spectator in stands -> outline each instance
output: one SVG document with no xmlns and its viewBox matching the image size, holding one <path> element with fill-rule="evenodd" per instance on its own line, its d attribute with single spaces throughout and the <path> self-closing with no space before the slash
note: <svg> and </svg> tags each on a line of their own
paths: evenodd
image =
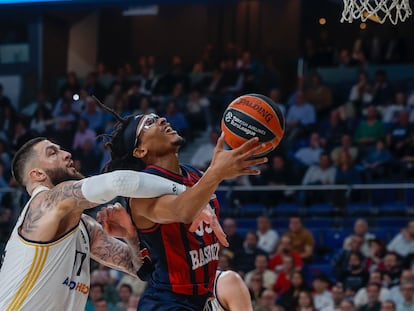
<svg viewBox="0 0 414 311">
<path fill-rule="evenodd" d="M 347 299 L 346 299 L 342 300 L 342 301 L 340 305 L 340 311 L 355 311 L 355 307 L 352 301 Z"/>
<path fill-rule="evenodd" d="M 148 96 L 152 94 L 152 90 L 156 82 L 156 78 L 154 77 L 154 73 L 148 65 L 146 65 L 142 67 L 141 68 L 139 77 L 141 86 L 140 91 L 141 93 Z"/>
<path fill-rule="evenodd" d="M 313 295 L 314 305 L 317 310 L 324 310 L 325 308 L 329 308 L 333 306 L 332 294 L 329 290 L 329 287 L 331 283 L 331 282 L 326 274 L 321 273 L 315 277 L 312 284 L 313 284 Z"/>
<path fill-rule="evenodd" d="M 0 136 L 0 162 L 2 162 L 4 167 L 5 172 L 10 172 L 11 164 L 11 156 L 9 148 L 5 141 Z"/>
<path fill-rule="evenodd" d="M 104 298 L 98 298 L 93 304 L 93 310 L 96 311 L 111 311 L 113 310 L 112 305 L 107 302 Z"/>
<path fill-rule="evenodd" d="M 79 94 L 80 89 L 81 87 L 81 83 L 80 85 L 78 77 L 76 73 L 77 72 L 72 71 L 67 73 L 65 82 L 64 83 L 60 89 L 59 95 L 61 96 L 67 91 L 65 90 L 70 90 L 72 94 Z"/>
<path fill-rule="evenodd" d="M 130 298 L 132 295 L 132 287 L 128 284 L 121 284 L 120 287 L 119 291 L 119 295 L 120 301 L 115 304 L 114 311 L 127 311 L 128 305 Z"/>
<path fill-rule="evenodd" d="M 331 185 L 335 183 L 335 177 L 336 171 L 335 167 L 331 165 L 330 160 L 328 153 L 321 153 L 320 156 L 319 165 L 313 165 L 308 168 L 302 180 L 302 185 Z M 316 202 L 327 202 L 331 199 L 330 192 L 317 191 L 310 192 L 304 192 L 305 198 L 307 204 L 312 204 Z"/>
<path fill-rule="evenodd" d="M 104 104 L 108 107 L 112 108 L 112 110 L 115 106 L 116 101 L 118 98 L 123 96 L 122 90 L 122 86 L 120 82 L 118 81 L 114 81 L 111 85 L 109 94 L 107 94 L 104 100 Z M 100 99 L 101 101 L 101 98 L 97 98 Z"/>
<path fill-rule="evenodd" d="M 411 130 L 407 139 L 402 142 L 402 145 L 401 150 L 399 156 L 399 161 L 398 163 L 400 167 L 400 171 L 402 172 L 402 178 L 412 178 L 414 175 L 414 130 Z"/>
<path fill-rule="evenodd" d="M 227 239 L 229 243 L 229 245 L 228 249 L 233 252 L 234 255 L 243 251 L 243 239 L 237 232 L 237 224 L 234 218 L 225 218 L 223 221 L 223 230 L 227 236 Z"/>
<path fill-rule="evenodd" d="M 399 112 L 397 118 L 397 123 L 393 124 L 387 134 L 386 139 L 387 145 L 396 157 L 400 157 L 403 155 L 404 147 L 409 139 L 409 136 L 413 129 L 413 125 L 409 121 L 409 112 L 406 110 L 402 110 L 404 111 Z"/>
<path fill-rule="evenodd" d="M 282 269 L 278 272 L 275 284 L 274 283 L 273 289 L 278 295 L 282 295 L 282 294 L 286 293 L 291 286 L 291 282 L 293 275 L 296 270 L 293 257 L 289 255 L 284 255 L 282 258 Z"/>
<path fill-rule="evenodd" d="M 49 110 L 45 107 L 44 106 L 40 106 L 40 107 L 36 109 L 30 122 L 30 131 L 31 131 L 35 134 L 40 136 L 44 135 L 51 130 L 51 125 L 55 123 L 56 123 L 57 119 L 52 119 L 52 117 Z"/>
<path fill-rule="evenodd" d="M 286 109 L 285 105 L 281 102 L 281 93 L 279 88 L 271 88 L 269 92 L 269 99 L 270 97 L 282 113 L 284 117 L 285 115 L 286 117 Z"/>
<path fill-rule="evenodd" d="M 348 258 L 348 263 L 346 269 L 342 272 L 337 280 L 341 281 L 344 285 L 345 289 L 348 293 L 347 295 L 352 294 L 353 295 L 361 288 L 367 283 L 369 276 L 367 272 L 364 267 L 363 256 L 360 252 L 351 251 Z"/>
<path fill-rule="evenodd" d="M 374 145 L 376 141 L 384 137 L 385 133 L 385 128 L 382 122 L 377 119 L 377 111 L 374 105 L 368 105 L 367 111 L 366 120 L 360 122 L 356 130 L 354 137 L 354 141 L 361 147 L 365 147 Z"/>
<path fill-rule="evenodd" d="M 363 171 L 364 177 L 367 182 L 371 182 L 375 180 L 385 179 L 391 176 L 391 166 L 393 159 L 392 155 L 386 147 L 385 143 L 382 139 L 378 139 L 375 145 L 375 148 L 368 151 L 367 155 L 362 159 L 361 164 L 363 167 Z"/>
<path fill-rule="evenodd" d="M 316 111 L 318 117 L 321 118 L 325 117 L 330 110 L 333 104 L 332 93 L 331 89 L 323 83 L 322 79 L 318 73 L 314 72 L 311 76 L 311 81 L 310 85 L 305 92 L 305 96 L 309 102 L 313 105 Z"/>
<path fill-rule="evenodd" d="M 361 250 L 364 240 L 362 236 L 356 235 L 350 236 L 350 241 L 347 247 L 342 249 L 334 256 L 332 261 L 334 268 L 334 274 L 336 279 L 339 280 L 343 279 L 344 275 L 349 267 L 349 259 L 352 253 L 359 253 L 363 257 Z"/>
<path fill-rule="evenodd" d="M 95 148 L 95 140 L 86 140 L 81 148 L 74 154 L 75 158 L 79 159 L 82 164 L 82 173 L 86 176 L 91 176 L 99 173 L 102 156 L 102 152 L 99 148 Z"/>
<path fill-rule="evenodd" d="M 352 157 L 349 152 L 345 149 L 341 149 L 338 154 L 336 163 L 335 168 L 335 184 L 341 184 L 350 185 L 357 184 L 361 183 L 360 173 L 357 169 L 353 162 Z M 332 197 L 332 203 L 336 206 L 340 207 L 345 208 L 348 202 L 353 199 L 353 197 L 358 195 L 358 192 L 351 192 L 347 190 L 338 190 L 333 190 Z"/>
<path fill-rule="evenodd" d="M 373 88 L 373 102 L 380 106 L 385 106 L 390 102 L 391 102 L 394 96 L 394 91 L 392 86 L 388 79 L 386 71 L 382 70 L 378 70 L 375 75 L 375 80 Z"/>
<path fill-rule="evenodd" d="M 89 72 L 87 76 L 85 82 L 84 87 L 89 95 L 91 96 L 93 95 L 100 99 L 104 99 L 107 93 L 107 91 L 105 87 L 98 81 L 98 76 L 96 72 Z"/>
<path fill-rule="evenodd" d="M 278 302 L 284 307 L 288 310 L 295 310 L 298 302 L 299 295 L 301 291 L 310 291 L 311 289 L 309 285 L 307 284 L 305 279 L 302 273 L 298 271 L 293 272 L 293 273 L 290 281 L 291 285 L 287 291 L 278 296 Z"/>
<path fill-rule="evenodd" d="M 89 291 L 89 294 L 87 302 L 85 307 L 85 311 L 95 311 L 96 306 L 101 307 L 99 306 L 104 304 L 103 302 L 107 303 L 106 302 L 104 298 L 104 286 L 100 284 L 95 283 L 91 283 Z M 111 306 L 110 304 L 109 309 L 109 310 L 113 310 L 112 304 Z"/>
<path fill-rule="evenodd" d="M 404 92 L 402 91 L 398 91 L 397 93 L 396 91 L 394 102 L 390 103 L 389 102 L 387 106 L 380 107 L 382 118 L 383 123 L 388 127 L 390 127 L 395 123 L 398 121 L 398 117 L 401 112 L 406 111 L 406 96 Z"/>
<path fill-rule="evenodd" d="M 261 273 L 256 273 L 258 274 L 254 274 L 250 279 L 250 281 L 247 285 L 250 293 L 252 304 L 255 305 L 258 303 L 259 299 L 263 293 L 266 289 L 263 284 L 263 279 Z"/>
<path fill-rule="evenodd" d="M 326 121 L 322 120 L 319 124 L 319 132 L 323 139 L 323 145 L 325 149 L 331 150 L 335 147 L 340 146 L 342 138 L 348 131 L 347 126 L 343 119 L 341 118 L 340 111 L 336 109 L 332 111 L 331 110 L 329 119 Z"/>
<path fill-rule="evenodd" d="M 406 228 L 405 228 L 391 240 L 387 247 L 388 251 L 396 252 L 396 253 L 402 257 L 405 257 L 409 255 L 414 253 L 414 220 L 410 220 L 408 223 Z"/>
<path fill-rule="evenodd" d="M 46 94 L 44 90 L 39 90 L 37 94 L 36 100 L 35 100 L 31 102 L 22 110 L 22 114 L 25 116 L 30 117 L 34 115 L 37 110 L 38 109 L 42 107 L 46 109 L 46 111 L 50 114 L 52 110 L 52 105 L 49 101 Z"/>
<path fill-rule="evenodd" d="M 309 138 L 309 146 L 303 147 L 297 150 L 295 154 L 294 153 L 294 158 L 299 164 L 303 166 L 308 167 L 315 164 L 318 164 L 320 160 L 320 155 L 323 151 L 322 147 L 321 146 L 321 140 L 319 134 L 315 132 L 312 132 Z"/>
<path fill-rule="evenodd" d="M 13 135 L 15 126 L 18 120 L 17 114 L 14 108 L 11 103 L 6 100 L 3 99 L 4 103 L 0 105 L 0 137 L 4 139 L 5 140 L 9 140 Z M 2 97 L 2 87 L 0 83 L 0 100 Z"/>
<path fill-rule="evenodd" d="M 257 230 L 256 232 L 259 240 L 258 241 L 258 247 L 265 251 L 269 255 L 274 253 L 279 237 L 278 233 L 273 229 L 272 230 L 271 222 L 269 218 L 265 216 L 259 216 L 257 219 Z"/>
<path fill-rule="evenodd" d="M 7 180 L 7 176 L 6 172 L 4 168 L 4 165 L 0 159 L 0 189 L 2 188 L 6 188 L 4 189 L 10 188 L 9 184 Z M 0 206 L 4 205 L 2 204 L 3 198 L 3 197 L 8 194 L 1 191 L 0 192 Z"/>
<path fill-rule="evenodd" d="M 10 98 L 6 95 L 4 91 L 4 87 L 3 84 L 0 83 L 0 107 L 11 106 L 12 106 Z"/>
<path fill-rule="evenodd" d="M 91 283 L 102 284 L 100 285 L 108 286 L 112 286 L 116 284 L 118 280 L 118 271 L 112 269 L 102 264 L 99 264 L 97 269 L 93 270 L 91 273 Z"/>
<path fill-rule="evenodd" d="M 390 288 L 395 285 L 399 284 L 400 274 L 401 276 L 402 271 L 401 262 L 399 257 L 397 253 L 393 252 L 389 252 L 385 255 L 384 260 L 384 270 L 382 271 L 384 276 L 384 281 L 387 285 Z"/>
<path fill-rule="evenodd" d="M 86 105 L 85 109 L 81 114 L 81 118 L 87 119 L 88 123 L 88 127 L 93 130 L 98 134 L 102 133 L 105 126 L 104 121 L 105 123 L 104 115 L 101 110 L 97 107 L 96 101 L 92 97 L 88 97 L 86 100 Z"/>
<path fill-rule="evenodd" d="M 193 88 L 190 93 L 187 101 L 186 102 L 186 106 L 184 110 L 190 126 L 192 130 L 200 131 L 212 129 L 212 118 L 210 112 L 210 102 L 207 97 L 204 96 L 199 89 Z"/>
<path fill-rule="evenodd" d="M 403 296 L 403 301 L 399 303 L 397 303 L 397 311 L 413 311 L 414 309 L 414 284 L 411 280 L 411 282 L 405 282 L 400 284 L 402 294 Z"/>
<path fill-rule="evenodd" d="M 358 308 L 357 311 L 380 311 L 381 305 L 381 303 L 379 299 L 380 289 L 381 288 L 379 284 L 375 283 L 369 283 L 367 286 L 367 294 L 368 300 L 367 304 L 364 305 Z"/>
<path fill-rule="evenodd" d="M 246 283 L 249 284 L 252 277 L 258 274 L 262 275 L 263 287 L 264 287 L 268 289 L 272 288 L 276 281 L 277 276 L 275 272 L 269 269 L 268 268 L 268 259 L 267 255 L 263 254 L 257 254 L 255 260 L 255 269 L 247 273 L 244 278 Z"/>
<path fill-rule="evenodd" d="M 132 295 L 130 298 L 128 305 L 128 307 L 127 311 L 136 311 L 138 306 L 139 300 L 140 297 L 136 295 Z"/>
<path fill-rule="evenodd" d="M 188 122 L 184 114 L 177 109 L 177 105 L 174 101 L 170 101 L 167 105 L 164 117 L 166 118 L 168 123 L 170 123 L 172 128 L 178 132 L 180 136 L 181 136 L 188 139 L 190 137 L 189 128 Z"/>
<path fill-rule="evenodd" d="M 349 100 L 351 104 L 351 111 L 347 115 L 352 118 L 352 117 L 357 116 L 361 113 L 364 108 L 371 104 L 373 97 L 372 92 L 372 88 L 370 84 L 368 74 L 363 71 L 358 74 L 358 79 L 356 83 L 352 87 L 349 96 Z"/>
<path fill-rule="evenodd" d="M 383 286 L 383 280 L 381 272 L 377 271 L 375 271 L 370 273 L 368 283 L 374 283 L 382 285 L 380 289 L 379 300 L 382 302 L 386 301 L 389 295 L 389 290 L 387 287 Z M 353 300 L 356 307 L 359 307 L 364 305 L 368 303 L 368 296 L 367 287 L 365 286 L 358 290 Z"/>
<path fill-rule="evenodd" d="M 145 289 L 148 283 L 138 278 L 135 278 L 127 274 L 122 274 L 122 276 L 117 285 L 117 290 L 120 291 L 120 288 L 122 284 L 126 284 L 131 286 L 133 295 L 131 296 L 138 296 L 138 298 Z"/>
<path fill-rule="evenodd" d="M 387 251 L 386 249 L 386 245 L 384 241 L 377 238 L 376 238 L 369 240 L 370 252 L 366 259 L 366 266 L 367 270 L 373 272 L 371 271 L 383 270 L 384 266 L 384 258 Z"/>
<path fill-rule="evenodd" d="M 293 183 L 292 173 L 293 173 L 290 169 L 290 165 L 286 161 L 283 155 L 279 154 L 276 154 L 271 157 L 271 161 L 268 165 L 264 165 L 261 169 L 261 175 L 249 176 L 250 181 L 251 180 L 253 185 L 287 185 Z M 278 200 L 276 199 L 280 197 L 281 192 L 272 192 L 271 197 L 273 202 Z"/>
<path fill-rule="evenodd" d="M 290 236 L 284 234 L 280 239 L 277 245 L 275 254 L 270 258 L 269 263 L 269 268 L 277 273 L 282 270 L 282 259 L 284 255 L 291 255 L 294 261 L 295 270 L 301 270 L 303 266 L 303 262 L 300 254 L 296 251 L 292 251 L 292 247 L 291 240 Z M 230 244 L 231 245 L 230 241 L 227 236 Z"/>
<path fill-rule="evenodd" d="M 312 104 L 307 101 L 302 91 L 298 91 L 296 95 L 296 100 L 294 105 L 290 106 L 286 118 L 286 129 L 287 139 L 291 140 L 303 137 L 303 135 L 309 132 L 313 127 L 316 122 L 316 113 L 314 108 Z"/>
<path fill-rule="evenodd" d="M 302 259 L 306 262 L 310 262 L 311 258 L 313 254 L 315 243 L 312 233 L 303 226 L 302 221 L 299 217 L 291 217 L 289 221 L 289 229 L 284 235 L 290 237 L 292 245 L 292 251 L 295 251 L 299 253 Z"/>
<path fill-rule="evenodd" d="M 84 118 L 80 118 L 78 122 L 77 129 L 77 130 L 74 137 L 72 148 L 73 151 L 81 151 L 86 141 L 90 141 L 93 142 L 93 146 L 95 146 L 96 135 L 95 131 L 89 128 L 89 125 L 88 120 Z"/>
<path fill-rule="evenodd" d="M 255 259 L 258 254 L 267 254 L 263 251 L 257 246 L 258 240 L 257 234 L 253 231 L 249 231 L 246 235 L 243 245 L 243 250 L 235 254 L 235 268 L 242 276 L 249 271 L 253 270 L 255 267 Z"/>
<path fill-rule="evenodd" d="M 257 311 L 272 311 L 272 308 L 277 307 L 276 302 L 276 295 L 272 290 L 268 289 L 266 289 L 259 298 L 256 305 L 254 310 Z"/>
<path fill-rule="evenodd" d="M 301 291 L 299 294 L 298 300 L 298 304 L 296 309 L 294 310 L 299 311 L 316 311 L 316 308 L 315 308 L 312 295 L 310 291 Z"/>
<path fill-rule="evenodd" d="M 353 233 L 344 240 L 343 247 L 345 249 L 352 249 L 352 247 L 351 243 L 353 242 L 353 237 L 357 236 L 361 238 L 362 240 L 362 244 L 360 248 L 360 250 L 364 256 L 369 256 L 370 252 L 370 246 L 369 244 L 370 240 L 374 239 L 376 235 L 374 235 L 368 231 L 368 224 L 366 220 L 361 218 L 360 218 L 355 221 L 353 229 Z"/>
<path fill-rule="evenodd" d="M 382 303 L 380 311 L 397 311 L 396 306 L 394 302 L 389 300 L 387 300 Z"/>
<path fill-rule="evenodd" d="M 209 165 L 211 161 L 213 154 L 214 149 L 216 145 L 218 139 L 220 135 L 220 132 L 216 129 L 212 129 L 210 133 L 209 140 L 207 143 L 204 143 L 200 145 L 193 155 L 190 161 L 190 164 L 198 169 L 202 171 L 205 171 Z"/>
<path fill-rule="evenodd" d="M 330 155 L 333 162 L 333 163 L 337 163 L 339 153 L 342 151 L 347 151 L 351 156 L 353 163 L 357 159 L 358 153 L 358 148 L 352 145 L 352 136 L 347 133 L 346 133 L 342 135 L 341 140 L 341 144 L 337 147 L 332 150 Z"/>
<path fill-rule="evenodd" d="M 389 291 L 389 294 L 387 299 L 394 302 L 395 304 L 399 304 L 403 303 L 404 299 L 401 285 L 405 283 L 412 283 L 414 280 L 413 272 L 409 269 L 406 269 L 401 272 L 400 280 L 399 278 L 399 284 L 397 284 L 391 287 Z"/>
<path fill-rule="evenodd" d="M 33 134 L 28 131 L 27 125 L 22 121 L 24 120 L 17 120 L 15 124 L 14 125 L 14 129 L 13 134 L 11 137 L 11 148 L 13 152 L 17 151 L 21 146 L 30 139 L 34 137 Z"/>
<path fill-rule="evenodd" d="M 341 283 L 337 283 L 332 287 L 331 292 L 332 300 L 332 304 L 329 306 L 322 309 L 320 310 L 323 311 L 342 311 L 341 306 L 341 302 L 343 301 L 344 297 L 344 289 L 342 284 Z"/>
</svg>

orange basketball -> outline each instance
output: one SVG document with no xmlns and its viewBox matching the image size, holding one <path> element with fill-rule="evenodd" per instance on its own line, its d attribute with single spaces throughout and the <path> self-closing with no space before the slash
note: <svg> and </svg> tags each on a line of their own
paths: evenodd
<svg viewBox="0 0 414 311">
<path fill-rule="evenodd" d="M 266 144 L 260 151 L 255 156 L 263 156 L 275 149 L 279 144 L 284 135 L 285 125 L 285 119 L 282 113 L 275 103 L 269 98 L 263 95 L 257 94 L 248 94 L 239 97 L 232 101 L 224 112 L 221 124 L 221 128 L 225 135 L 225 141 L 229 148 L 233 149 L 238 147 L 248 140 L 254 137 L 259 137 L 259 141 Z"/>
</svg>

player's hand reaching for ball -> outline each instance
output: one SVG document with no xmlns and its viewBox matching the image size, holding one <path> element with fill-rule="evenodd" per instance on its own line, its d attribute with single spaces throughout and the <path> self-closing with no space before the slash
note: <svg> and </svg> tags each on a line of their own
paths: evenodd
<svg viewBox="0 0 414 311">
<path fill-rule="evenodd" d="M 111 204 L 104 207 L 97 213 L 96 220 L 102 223 L 102 227 L 108 235 L 119 238 L 133 238 L 137 235 L 135 226 L 132 223 L 130 216 L 125 209 L 120 203 L 114 203 L 116 204 Z"/>
<path fill-rule="evenodd" d="M 256 175 L 260 174 L 260 170 L 253 168 L 268 161 L 266 157 L 254 158 L 254 156 L 263 146 L 257 137 L 250 139 L 240 146 L 231 150 L 224 150 L 224 135 L 223 132 L 218 141 L 213 156 L 212 161 L 208 170 L 213 171 L 216 176 L 222 180 L 227 179 L 231 179 L 241 175 Z"/>
</svg>

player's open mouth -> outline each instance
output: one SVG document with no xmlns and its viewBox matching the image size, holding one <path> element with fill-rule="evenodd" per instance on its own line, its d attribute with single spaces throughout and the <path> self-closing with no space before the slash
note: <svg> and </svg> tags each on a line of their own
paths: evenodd
<svg viewBox="0 0 414 311">
<path fill-rule="evenodd" d="M 74 162 L 72 161 L 71 160 L 67 166 L 69 168 L 76 168 L 74 166 Z"/>
</svg>

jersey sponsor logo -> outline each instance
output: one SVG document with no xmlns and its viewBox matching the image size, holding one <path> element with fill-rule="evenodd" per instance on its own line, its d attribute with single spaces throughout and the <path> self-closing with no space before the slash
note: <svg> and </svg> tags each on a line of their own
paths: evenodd
<svg viewBox="0 0 414 311">
<path fill-rule="evenodd" d="M 71 280 L 70 277 L 66 277 L 62 284 L 67 286 L 69 289 L 70 290 L 74 290 L 86 295 L 89 293 L 89 286 L 86 284 L 80 282 L 76 282 Z"/>
<path fill-rule="evenodd" d="M 192 250 L 189 252 L 192 262 L 192 270 L 196 270 L 196 269 L 205 265 L 214 260 L 218 260 L 219 251 L 220 247 L 218 242 L 213 244 L 197 250 Z"/>
</svg>

